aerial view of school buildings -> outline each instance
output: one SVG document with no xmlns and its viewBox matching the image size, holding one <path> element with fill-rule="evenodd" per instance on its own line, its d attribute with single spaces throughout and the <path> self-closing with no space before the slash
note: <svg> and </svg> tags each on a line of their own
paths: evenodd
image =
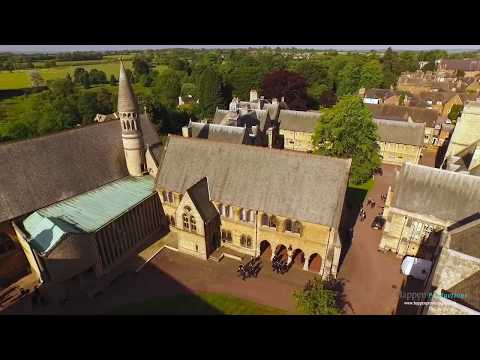
<svg viewBox="0 0 480 360">
<path fill-rule="evenodd" d="M 51 314 L 158 314 L 373 315 L 480 315 L 480 51 L 415 50 L 349 51 L 270 47 L 232 48 L 174 48 L 112 51 L 0 52 L 0 315 Z"/>
</svg>

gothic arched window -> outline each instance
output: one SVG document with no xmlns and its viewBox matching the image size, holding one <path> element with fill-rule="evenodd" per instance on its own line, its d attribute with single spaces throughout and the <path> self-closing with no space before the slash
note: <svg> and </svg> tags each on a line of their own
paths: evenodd
<svg viewBox="0 0 480 360">
<path fill-rule="evenodd" d="M 252 248 L 252 238 L 249 236 L 247 236 L 246 241 L 246 247 L 251 248 Z"/>
<path fill-rule="evenodd" d="M 246 245 L 246 237 L 245 235 L 241 235 L 240 241 L 240 245 L 243 247 L 247 246 Z"/>
<path fill-rule="evenodd" d="M 183 226 L 184 230 L 190 230 L 190 226 L 188 214 L 184 213 L 183 216 Z"/>
<path fill-rule="evenodd" d="M 290 219 L 286 219 L 284 225 L 285 223 L 285 231 L 292 232 L 292 221 Z"/>
<path fill-rule="evenodd" d="M 171 203 L 175 202 L 174 201 L 173 197 L 173 193 L 171 192 L 169 192 L 168 195 L 168 201 Z"/>
<path fill-rule="evenodd" d="M 302 229 L 302 226 L 300 222 L 296 221 L 295 221 L 292 226 L 292 232 L 295 233 L 300 234 Z"/>
<path fill-rule="evenodd" d="M 173 226 L 175 226 L 175 217 L 172 215 L 170 218 L 170 224 Z"/>
<path fill-rule="evenodd" d="M 196 232 L 196 221 L 194 216 L 192 214 L 190 217 L 190 228 L 192 232 Z"/>
<path fill-rule="evenodd" d="M 261 221 L 262 225 L 267 226 L 269 226 L 269 218 L 267 214 L 265 212 L 263 215 L 262 213 L 262 218 L 261 218 L 262 220 Z"/>
<path fill-rule="evenodd" d="M 272 228 L 276 228 L 277 224 L 277 222 L 276 217 L 272 215 L 270 218 L 269 226 Z"/>
</svg>

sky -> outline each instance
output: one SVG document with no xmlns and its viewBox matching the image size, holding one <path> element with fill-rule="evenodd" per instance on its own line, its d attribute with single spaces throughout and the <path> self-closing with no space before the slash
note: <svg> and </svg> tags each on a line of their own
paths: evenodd
<svg viewBox="0 0 480 360">
<path fill-rule="evenodd" d="M 480 50 L 480 45 L 0 45 L 0 52 L 59 52 L 82 51 L 126 50 L 160 49 L 171 48 L 190 48 L 194 49 L 205 48 L 209 49 L 224 48 L 273 47 L 289 48 L 293 47 L 297 48 L 320 49 L 330 49 L 351 51 L 358 50 L 384 50 L 390 46 L 395 50 L 424 50 L 443 49 L 448 51 L 463 50 Z"/>
</svg>

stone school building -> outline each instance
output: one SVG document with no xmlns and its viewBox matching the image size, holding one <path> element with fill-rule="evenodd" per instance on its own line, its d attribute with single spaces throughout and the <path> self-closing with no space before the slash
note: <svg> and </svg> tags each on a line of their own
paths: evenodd
<svg viewBox="0 0 480 360">
<path fill-rule="evenodd" d="M 293 261 L 303 269 L 317 272 L 326 277 L 330 275 L 336 276 L 341 247 L 340 236 L 340 225 L 349 175 L 351 160 L 334 158 L 297 152 L 227 143 L 170 135 L 160 163 L 156 184 L 171 231 L 177 234 L 179 251 L 207 260 L 218 247 L 225 247 L 240 253 L 254 256 L 266 253 L 272 254 L 283 253 L 289 263 Z"/>
<path fill-rule="evenodd" d="M 154 187 L 157 164 L 160 152 L 159 138 L 153 125 L 147 115 L 140 113 L 122 64 L 120 71 L 118 102 L 118 119 L 94 124 L 28 140 L 0 144 L 0 160 L 3 170 L 0 174 L 0 230 L 21 251 L 41 286 L 57 302 L 77 292 L 89 293 L 94 290 L 99 280 L 113 278 L 120 268 L 125 259 L 136 254 L 168 229 L 162 211 L 162 206 Z"/>
</svg>

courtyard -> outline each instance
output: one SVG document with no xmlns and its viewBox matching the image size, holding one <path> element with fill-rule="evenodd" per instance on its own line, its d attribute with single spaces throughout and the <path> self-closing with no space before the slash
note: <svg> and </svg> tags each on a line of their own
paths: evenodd
<svg viewBox="0 0 480 360">
<path fill-rule="evenodd" d="M 346 300 L 349 304 L 346 308 L 347 314 L 384 315 L 395 314 L 402 284 L 405 278 L 400 271 L 401 260 L 392 254 L 383 254 L 377 250 L 381 238 L 382 230 L 371 229 L 371 224 L 375 216 L 379 215 L 382 211 L 380 207 L 385 205 L 380 194 L 386 194 L 389 188 L 394 182 L 395 171 L 398 167 L 390 165 L 382 165 L 383 175 L 375 175 L 373 189 L 360 195 L 364 198 L 364 206 L 367 216 L 363 223 L 358 216 L 359 209 L 355 207 L 346 211 L 346 227 L 353 227 L 353 236 L 351 242 L 344 245 L 344 256 L 339 271 L 338 278 L 344 282 L 344 292 Z M 375 201 L 376 205 L 374 209 L 366 206 L 367 198 Z"/>
</svg>

